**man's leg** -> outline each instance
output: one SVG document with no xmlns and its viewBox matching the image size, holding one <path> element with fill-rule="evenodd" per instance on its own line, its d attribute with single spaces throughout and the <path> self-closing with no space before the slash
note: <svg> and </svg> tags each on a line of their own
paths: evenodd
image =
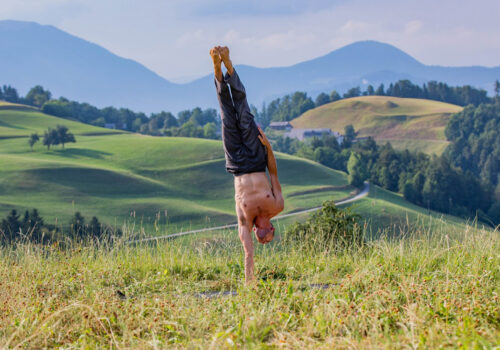
<svg viewBox="0 0 500 350">
<path fill-rule="evenodd" d="M 221 58 L 228 71 L 224 79 L 230 85 L 232 98 L 238 119 L 238 124 L 241 134 L 242 143 L 244 144 L 248 159 L 246 167 L 248 171 L 264 171 L 267 163 L 265 147 L 263 146 L 258 137 L 260 133 L 255 122 L 254 117 L 251 112 L 247 101 L 245 89 L 237 73 L 234 69 L 231 61 L 229 57 L 229 51 L 226 46 L 218 50 L 221 54 Z"/>
<path fill-rule="evenodd" d="M 242 142 L 237 120 L 237 115 L 230 93 L 229 87 L 222 77 L 222 71 L 220 65 L 221 64 L 218 52 L 213 49 L 210 52 L 214 63 L 215 83 L 221 113 L 222 125 L 222 136 L 226 160 L 226 168 L 229 173 L 238 173 L 241 165 L 242 158 Z"/>
</svg>

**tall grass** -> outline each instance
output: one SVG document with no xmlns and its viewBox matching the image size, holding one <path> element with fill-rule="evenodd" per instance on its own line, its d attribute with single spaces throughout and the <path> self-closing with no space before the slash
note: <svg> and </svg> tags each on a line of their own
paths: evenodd
<svg viewBox="0 0 500 350">
<path fill-rule="evenodd" d="M 88 244 L 67 244 L 64 248 L 54 245 L 45 247 L 23 243 L 0 249 L 0 348 L 38 348 L 49 347 L 82 348 L 108 347 L 115 348 L 237 348 L 241 347 L 340 348 L 424 348 L 455 347 L 492 348 L 500 343 L 499 295 L 500 291 L 500 233 L 469 226 L 458 232 L 451 232 L 444 227 L 440 229 L 408 228 L 395 239 L 393 230 L 361 246 L 338 251 L 323 247 L 280 241 L 267 246 L 258 246 L 256 252 L 256 272 L 259 280 L 251 286 L 244 286 L 242 249 L 235 232 L 228 232 L 135 246 L 126 244 L 126 235 L 112 242 L 92 242 Z M 235 291 L 235 294 L 199 294 L 208 291 Z"/>
</svg>

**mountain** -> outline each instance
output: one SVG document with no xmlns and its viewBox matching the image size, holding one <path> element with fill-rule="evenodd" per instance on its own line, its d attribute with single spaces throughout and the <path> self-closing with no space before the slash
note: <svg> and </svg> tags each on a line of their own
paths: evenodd
<svg viewBox="0 0 500 350">
<path fill-rule="evenodd" d="M 13 85 L 24 94 L 33 86 L 39 84 L 50 90 L 56 97 L 60 96 L 100 106 L 128 107 L 137 111 L 152 112 L 163 110 L 176 111 L 197 106 L 205 108 L 217 106 L 212 74 L 185 84 L 176 84 L 168 81 L 135 61 L 120 57 L 97 45 L 71 35 L 52 26 L 41 25 L 36 23 L 6 20 L 0 22 L 0 83 Z M 452 85 L 468 84 L 491 91 L 495 79 L 500 78 L 500 67 L 491 68 L 481 67 L 448 67 L 424 65 L 394 46 L 374 41 L 364 41 L 351 44 L 318 58 L 286 67 L 260 68 L 238 64 L 236 68 L 247 88 L 250 102 L 258 106 L 263 102 L 298 90 L 307 92 L 314 97 L 317 93 L 334 89 L 342 92 L 353 86 L 377 85 L 407 78 L 418 84 L 431 80 L 442 81 Z"/>
</svg>

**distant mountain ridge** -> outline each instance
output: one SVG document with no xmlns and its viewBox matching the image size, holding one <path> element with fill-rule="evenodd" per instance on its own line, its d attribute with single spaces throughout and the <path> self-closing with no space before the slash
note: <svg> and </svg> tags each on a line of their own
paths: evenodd
<svg viewBox="0 0 500 350">
<path fill-rule="evenodd" d="M 30 22 L 5 20 L 0 22 L 0 84 L 10 84 L 24 93 L 33 86 L 39 84 L 50 90 L 55 97 L 61 96 L 82 102 L 87 102 L 100 107 L 108 106 L 125 107 L 149 113 L 164 110 L 175 112 L 184 109 L 196 107 L 217 107 L 212 73 L 186 84 L 175 84 L 163 78 L 137 62 L 120 57 L 97 45 L 76 37 L 54 27 Z M 376 86 L 382 83 L 386 84 L 401 79 L 408 79 L 419 84 L 432 80 L 442 81 L 452 85 L 470 85 L 492 91 L 494 80 L 500 78 L 500 67 L 489 68 L 477 66 L 469 67 L 448 67 L 424 65 L 402 51 L 391 45 L 373 41 L 363 41 L 348 45 L 318 58 L 285 67 L 259 68 L 238 64 L 236 68 L 246 86 L 250 102 L 259 107 L 265 101 L 296 91 L 304 91 L 313 96 L 321 92 L 328 92 L 335 89 L 341 92 L 358 85 L 364 88 L 368 83 Z"/>
</svg>

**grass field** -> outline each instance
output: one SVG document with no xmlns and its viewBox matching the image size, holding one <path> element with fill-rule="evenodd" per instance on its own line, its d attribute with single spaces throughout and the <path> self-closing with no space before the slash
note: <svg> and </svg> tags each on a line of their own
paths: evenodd
<svg viewBox="0 0 500 350">
<path fill-rule="evenodd" d="M 314 237 L 310 246 L 286 239 L 283 234 L 290 222 L 307 219 L 307 213 L 275 221 L 278 236 L 270 245 L 255 245 L 257 282 L 248 286 L 244 284 L 243 251 L 235 230 L 211 232 L 145 244 L 129 244 L 141 228 L 145 236 L 235 222 L 232 176 L 225 173 L 221 141 L 188 138 L 159 138 L 127 133 L 108 134 L 108 130 L 50 117 L 32 109 L 0 104 L 0 218 L 12 208 L 25 209 L 38 208 L 47 221 L 67 222 L 76 210 L 88 218 L 96 214 L 103 222 L 123 224 L 124 235 L 111 240 L 82 245 L 69 240 L 44 246 L 20 242 L 11 246 L 0 246 L 0 348 L 120 348 L 147 349 L 169 348 L 210 349 L 263 348 L 324 349 L 433 348 L 494 349 L 500 342 L 500 236 L 498 232 L 412 205 L 397 194 L 372 186 L 369 195 L 352 204 L 354 212 L 359 213 L 366 243 L 343 250 L 321 244 Z M 345 174 L 299 158 L 278 154 L 278 164 L 286 200 L 285 212 L 316 206 L 328 199 L 340 199 L 353 195 Z M 67 125 L 76 135 L 77 143 L 48 151 L 39 144 L 30 152 L 26 135 L 56 124 Z"/>
<path fill-rule="evenodd" d="M 389 239 L 393 230 L 364 246 L 341 251 L 323 249 L 304 250 L 301 245 L 279 240 L 256 248 L 256 272 L 259 282 L 247 287 L 243 282 L 242 249 L 236 235 L 200 236 L 142 246 L 119 245 L 75 246 L 61 251 L 57 246 L 41 247 L 21 244 L 14 248 L 0 248 L 0 348 L 128 348 L 153 349 L 166 347 L 215 349 L 226 348 L 341 348 L 455 348 L 492 349 L 500 343 L 500 254 L 500 233 L 466 226 L 459 230 L 416 228 L 400 231 L 400 239 Z M 226 294 L 209 294 L 224 290 Z M 314 284 L 327 285 L 318 289 Z"/>
<path fill-rule="evenodd" d="M 4 217 L 13 207 L 19 210 L 37 208 L 48 222 L 65 225 L 75 211 L 79 211 L 88 219 L 95 215 L 103 222 L 120 226 L 125 222 L 133 223 L 146 229 L 148 234 L 155 234 L 235 222 L 233 177 L 225 172 L 222 145 L 220 141 L 184 138 L 153 137 L 114 131 L 48 116 L 30 108 L 4 104 L 0 109 L 0 203 L 0 217 Z M 347 197 L 352 190 L 347 185 L 346 175 L 309 161 L 294 157 L 279 154 L 278 161 L 286 202 L 286 212 L 320 205 L 326 199 L 339 199 Z M 34 132 L 42 132 L 46 127 L 64 124 L 76 135 L 77 143 L 47 150 L 39 142 L 31 153 L 25 137 Z"/>
<path fill-rule="evenodd" d="M 324 105 L 308 111 L 291 122 L 295 128 L 328 128 L 343 133 L 345 125 L 352 124 L 361 137 L 371 136 L 380 142 L 390 141 L 395 148 L 416 150 L 439 154 L 443 151 L 447 144 L 444 134 L 444 129 L 451 115 L 462 110 L 462 107 L 441 102 L 422 99 L 388 97 L 383 96 L 365 96 L 345 99 Z"/>
</svg>

